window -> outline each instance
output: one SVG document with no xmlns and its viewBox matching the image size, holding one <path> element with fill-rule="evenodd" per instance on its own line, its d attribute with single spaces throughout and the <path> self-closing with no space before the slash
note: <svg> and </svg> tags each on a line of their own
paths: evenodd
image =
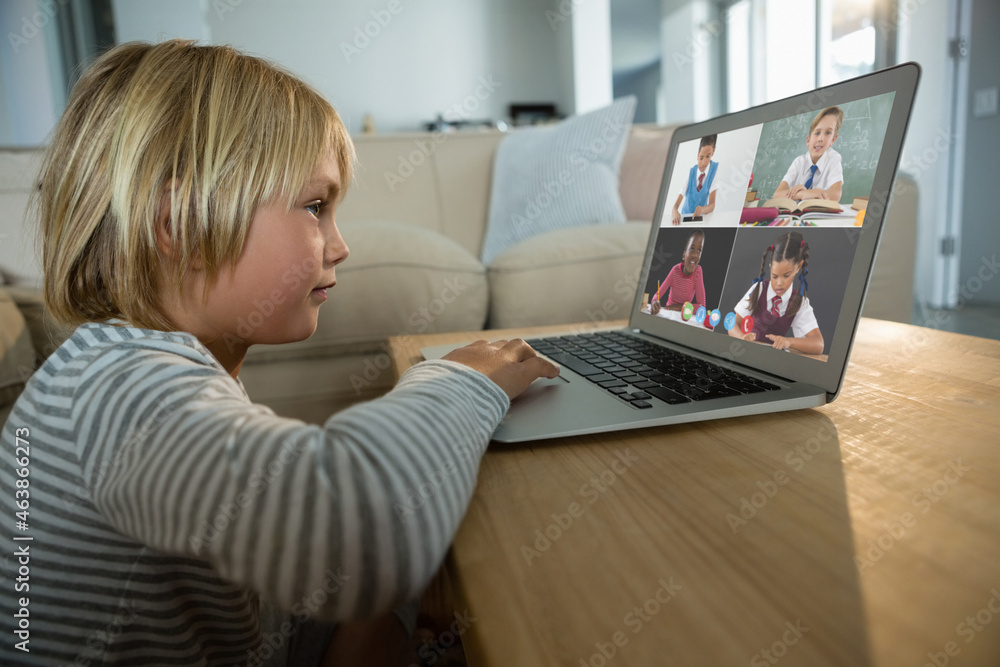
<svg viewBox="0 0 1000 667">
<path fill-rule="evenodd" d="M 723 4 L 723 22 L 726 27 L 725 52 L 725 111 L 737 111 L 861 75 L 892 64 L 895 48 L 895 31 L 875 29 L 885 17 L 895 15 L 895 2 L 880 0 L 730 0 Z"/>
<path fill-rule="evenodd" d="M 820 14 L 818 51 L 820 65 L 818 86 L 826 85 L 874 71 L 876 47 L 875 10 L 875 0 L 822 0 Z"/>
</svg>

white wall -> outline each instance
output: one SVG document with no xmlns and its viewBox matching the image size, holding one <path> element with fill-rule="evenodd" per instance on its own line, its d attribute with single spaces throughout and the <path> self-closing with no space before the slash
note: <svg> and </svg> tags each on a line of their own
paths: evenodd
<svg viewBox="0 0 1000 667">
<path fill-rule="evenodd" d="M 210 35 L 206 21 L 206 13 L 210 11 L 211 0 L 171 0 L 167 2 L 160 0 L 112 0 L 112 8 L 117 42 L 140 41 L 157 42 L 172 38 L 192 39 L 206 42 L 210 41 Z M 226 3 L 225 7 L 232 6 Z"/>
<path fill-rule="evenodd" d="M 44 7 L 36 0 L 3 0 L 0 4 L 0 19 L 2 87 L 5 123 L 0 124 L 0 130 L 5 130 L 6 134 L 0 134 L 0 146 L 36 146 L 44 143 L 62 109 L 57 107 L 52 80 L 49 42 L 54 36 L 54 13 L 61 10 L 61 6 L 53 3 Z"/>
<path fill-rule="evenodd" d="M 0 65 L 0 91 L 4 91 L 3 99 L 0 103 L 0 146 L 12 145 L 14 141 L 14 135 L 11 114 L 11 110 L 8 101 L 14 97 L 7 90 L 4 73 L 4 68 Z"/>
<path fill-rule="evenodd" d="M 706 120 L 712 116 L 712 100 L 714 85 L 702 85 L 712 81 L 712 53 L 715 37 L 707 33 L 703 27 L 711 19 L 711 5 L 705 0 L 695 0 L 679 5 L 676 1 L 664 0 L 664 11 L 661 21 L 661 43 L 662 47 L 661 80 L 664 101 L 663 122 L 677 123 Z M 702 82 L 695 86 L 695 81 Z"/>
<path fill-rule="evenodd" d="M 263 0 L 186 0 L 168 5 L 155 0 L 113 0 L 119 41 L 184 36 L 219 44 L 225 43 L 278 62 L 316 87 L 338 108 L 352 132 L 360 132 L 364 115 L 370 112 L 379 131 L 411 131 L 440 114 L 477 120 L 506 118 L 510 102 L 555 102 L 563 113 L 573 110 L 572 89 L 562 82 L 559 32 L 565 22 L 551 20 L 560 10 L 560 0 L 436 0 L 432 3 L 409 0 L 359 0 L 350 3 L 295 0 L 280 3 Z"/>
<path fill-rule="evenodd" d="M 956 306 L 967 301 L 973 304 L 1000 307 L 1000 279 L 996 274 L 996 257 L 1000 252 L 1000 225 L 996 225 L 997 215 L 993 197 L 983 195 L 996 190 L 998 171 L 996 167 L 1000 150 L 1000 114 L 976 115 L 973 101 L 977 91 L 1000 87 L 1000 74 L 996 65 L 1000 62 L 1000 42 L 996 37 L 1000 24 L 1000 4 L 993 0 L 974 0 L 972 4 L 969 75 L 969 102 L 964 149 L 964 181 L 962 191 L 962 229 L 959 253 L 958 288 L 961 294 Z"/>
<path fill-rule="evenodd" d="M 947 90 L 952 61 L 947 56 L 948 48 L 949 0 L 928 0 L 922 4 L 916 2 L 903 5 L 899 22 L 899 62 L 911 60 L 918 62 L 923 70 L 901 159 L 901 169 L 914 176 L 919 188 L 916 274 L 915 279 L 915 298 L 917 302 L 941 306 L 946 300 L 939 280 L 935 279 L 934 265 L 940 265 L 938 223 L 947 213 L 946 191 L 948 154 L 957 144 L 952 140 L 951 111 L 951 97 Z"/>
<path fill-rule="evenodd" d="M 574 85 L 574 113 L 585 113 L 611 104 L 613 97 L 611 34 L 611 17 L 609 0 L 589 0 L 576 5 L 572 13 Z"/>
</svg>

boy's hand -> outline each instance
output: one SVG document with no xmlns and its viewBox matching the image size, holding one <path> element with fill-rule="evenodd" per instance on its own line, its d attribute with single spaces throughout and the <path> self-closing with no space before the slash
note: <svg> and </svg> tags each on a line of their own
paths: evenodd
<svg viewBox="0 0 1000 667">
<path fill-rule="evenodd" d="M 786 197 L 792 199 L 797 200 L 801 200 L 806 198 L 806 193 L 808 192 L 804 186 L 800 184 L 792 187 L 788 190 Z"/>
<path fill-rule="evenodd" d="M 681 216 L 678 210 L 675 208 L 672 212 L 672 225 L 681 225 Z"/>
<path fill-rule="evenodd" d="M 461 363 L 484 374 L 496 383 L 512 400 L 526 389 L 536 379 L 540 377 L 556 378 L 559 374 L 559 368 L 551 362 L 538 356 L 536 352 L 522 339 L 513 339 L 509 341 L 501 340 L 490 343 L 484 340 L 477 341 L 467 346 L 454 350 L 442 358 Z"/>
</svg>

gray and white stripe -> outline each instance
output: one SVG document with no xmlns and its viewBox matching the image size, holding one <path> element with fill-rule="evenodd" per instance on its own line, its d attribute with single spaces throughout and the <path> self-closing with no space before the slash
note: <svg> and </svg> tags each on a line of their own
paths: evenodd
<svg viewBox="0 0 1000 667">
<path fill-rule="evenodd" d="M 387 397 L 337 413 L 322 427 L 279 417 L 251 400 L 194 336 L 93 323 L 81 326 L 32 377 L 1 433 L 8 460 L 0 468 L 3 553 L 13 553 L 15 498 L 12 458 L 15 428 L 30 429 L 30 529 L 30 578 L 30 591 L 15 594 L 16 559 L 3 559 L 0 605 L 0 661 L 4 664 L 244 665 L 263 645 L 260 603 L 264 600 L 300 620 L 307 615 L 326 621 L 353 619 L 390 610 L 418 595 L 437 570 L 471 498 L 481 455 L 510 402 L 487 377 L 451 361 L 426 362 L 409 370 Z M 13 650 L 17 598 L 30 598 L 31 653 Z M 413 492 L 431 479 L 446 480 L 405 520 L 397 511 L 409 505 Z M 335 594 L 315 595 L 329 586 L 333 573 L 347 576 Z"/>
</svg>

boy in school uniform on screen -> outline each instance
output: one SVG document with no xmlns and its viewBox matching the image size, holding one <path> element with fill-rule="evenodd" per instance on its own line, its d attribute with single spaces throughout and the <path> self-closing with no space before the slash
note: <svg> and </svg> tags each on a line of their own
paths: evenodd
<svg viewBox="0 0 1000 667">
<path fill-rule="evenodd" d="M 718 162 L 712 161 L 716 147 L 717 135 L 712 134 L 701 138 L 696 165 L 691 167 L 685 191 L 678 196 L 672 211 L 672 223 L 678 226 L 681 222 L 681 216 L 699 216 L 710 213 L 714 210 L 716 193 L 714 185 L 714 177 L 719 166 Z"/>
<path fill-rule="evenodd" d="M 839 202 L 842 194 L 843 182 L 842 157 L 833 147 L 844 119 L 843 111 L 837 105 L 821 110 L 811 123 L 809 133 L 806 139 L 807 153 L 795 158 L 773 196 L 780 199 L 785 197 L 799 201 L 807 199 L 824 199 Z"/>
</svg>

